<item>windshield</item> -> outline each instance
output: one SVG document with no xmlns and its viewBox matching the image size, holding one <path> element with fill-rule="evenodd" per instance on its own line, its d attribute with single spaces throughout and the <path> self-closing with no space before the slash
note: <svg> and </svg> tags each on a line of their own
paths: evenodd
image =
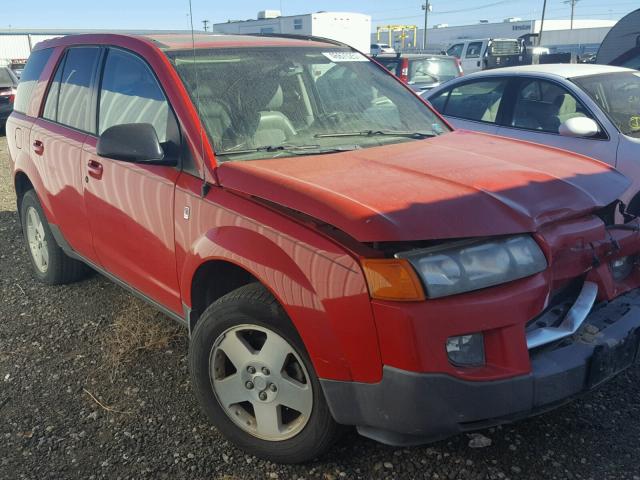
<svg viewBox="0 0 640 480">
<path fill-rule="evenodd" d="M 14 86 L 15 84 L 14 80 L 8 68 L 6 68 L 0 67 L 0 87 L 3 87 Z"/>
<path fill-rule="evenodd" d="M 367 148 L 395 142 L 420 141 L 449 130 L 442 121 L 412 93 L 406 90 L 365 56 L 352 50 L 328 45 L 324 48 L 270 47 L 198 50 L 194 51 L 171 51 L 167 52 L 187 88 L 198 111 L 220 161 L 246 160 Z"/>
<path fill-rule="evenodd" d="M 600 107 L 623 134 L 634 137 L 640 138 L 640 72 L 617 72 L 577 78 L 572 81 L 582 88 Z"/>
</svg>

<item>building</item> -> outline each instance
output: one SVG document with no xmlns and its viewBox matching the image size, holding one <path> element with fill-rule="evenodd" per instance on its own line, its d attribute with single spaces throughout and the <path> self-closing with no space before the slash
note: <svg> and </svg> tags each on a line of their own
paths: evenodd
<svg viewBox="0 0 640 480">
<path fill-rule="evenodd" d="M 309 35 L 333 39 L 347 44 L 363 52 L 368 53 L 370 48 L 371 16 L 359 13 L 343 12 L 321 12 L 290 16 L 281 16 L 280 11 L 274 10 L 267 10 L 258 13 L 257 18 L 243 21 L 230 21 L 213 25 L 213 33 L 242 34 L 290 34 Z"/>
<path fill-rule="evenodd" d="M 158 31 L 154 30 L 128 31 L 100 30 L 52 29 L 0 29 L 0 66 L 10 63 L 14 60 L 20 59 L 23 60 L 28 58 L 33 47 L 38 43 L 42 41 L 57 37 L 76 34 L 91 33 L 130 33 L 134 34 L 171 33 L 184 33 L 187 31 Z"/>
<path fill-rule="evenodd" d="M 428 29 L 427 36 L 427 50 L 434 53 L 444 50 L 450 45 L 465 39 L 498 38 L 515 38 L 528 34 L 540 34 L 541 20 L 523 20 L 516 18 L 508 18 L 501 22 L 489 23 L 483 21 L 474 25 L 452 26 L 440 24 Z M 580 54 L 597 51 L 599 45 L 611 28 L 617 22 L 608 20 L 575 19 L 571 30 L 571 20 L 545 20 L 542 38 L 542 45 L 548 47 L 553 52 L 571 52 Z M 419 47 L 422 43 L 423 29 L 418 29 L 417 36 L 413 41 L 405 39 L 405 44 L 408 49 Z M 394 34 L 391 39 L 384 37 L 379 39 L 398 47 L 401 42 L 400 35 Z M 374 32 L 371 38 L 375 42 L 378 37 Z"/>
</svg>

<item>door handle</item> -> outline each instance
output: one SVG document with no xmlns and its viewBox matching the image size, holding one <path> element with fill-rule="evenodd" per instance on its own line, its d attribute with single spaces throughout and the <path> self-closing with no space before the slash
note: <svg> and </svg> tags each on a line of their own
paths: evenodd
<svg viewBox="0 0 640 480">
<path fill-rule="evenodd" d="M 33 143 L 33 149 L 34 153 L 41 156 L 44 152 L 44 146 L 43 142 L 39 140 L 35 140 Z"/>
<path fill-rule="evenodd" d="M 88 163 L 88 174 L 92 177 L 96 179 L 101 179 L 103 172 L 103 168 L 102 164 L 97 161 L 91 159 Z"/>
</svg>

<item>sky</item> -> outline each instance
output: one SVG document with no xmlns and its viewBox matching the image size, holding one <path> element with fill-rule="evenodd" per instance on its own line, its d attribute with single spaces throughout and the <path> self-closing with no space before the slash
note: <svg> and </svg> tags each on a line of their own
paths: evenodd
<svg viewBox="0 0 640 480">
<path fill-rule="evenodd" d="M 0 17 L 0 28 L 28 28 L 129 29 L 189 29 L 189 0 L 100 0 L 30 0 L 26 2 L 11 2 L 11 8 L 2 9 Z M 202 27 L 201 21 L 206 19 L 213 23 L 225 22 L 230 19 L 244 19 L 255 18 L 258 11 L 266 9 L 280 9 L 285 16 L 318 11 L 350 11 L 371 14 L 374 25 L 387 24 L 423 24 L 422 0 L 310 0 L 242 0 L 219 2 L 208 0 L 192 0 L 194 24 L 196 29 Z M 429 16 L 429 25 L 445 23 L 451 25 L 476 24 L 479 20 L 500 21 L 507 17 L 520 17 L 524 19 L 540 18 L 543 0 L 429 0 L 433 8 Z M 640 0 L 577 0 L 575 18 L 582 19 L 590 18 L 615 20 L 640 6 Z M 556 19 L 569 18 L 570 7 L 565 0 L 547 0 L 547 18 Z"/>
</svg>

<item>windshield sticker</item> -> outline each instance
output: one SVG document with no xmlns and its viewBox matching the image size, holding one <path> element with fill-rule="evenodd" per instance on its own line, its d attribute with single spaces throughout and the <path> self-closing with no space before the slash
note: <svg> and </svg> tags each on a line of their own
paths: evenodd
<svg viewBox="0 0 640 480">
<path fill-rule="evenodd" d="M 640 116 L 631 116 L 629 120 L 629 126 L 632 132 L 640 131 Z"/>
<path fill-rule="evenodd" d="M 365 62 L 369 61 L 368 58 L 358 52 L 352 51 L 336 51 L 334 52 L 322 52 L 323 55 L 331 61 L 335 63 L 342 62 Z"/>
</svg>

